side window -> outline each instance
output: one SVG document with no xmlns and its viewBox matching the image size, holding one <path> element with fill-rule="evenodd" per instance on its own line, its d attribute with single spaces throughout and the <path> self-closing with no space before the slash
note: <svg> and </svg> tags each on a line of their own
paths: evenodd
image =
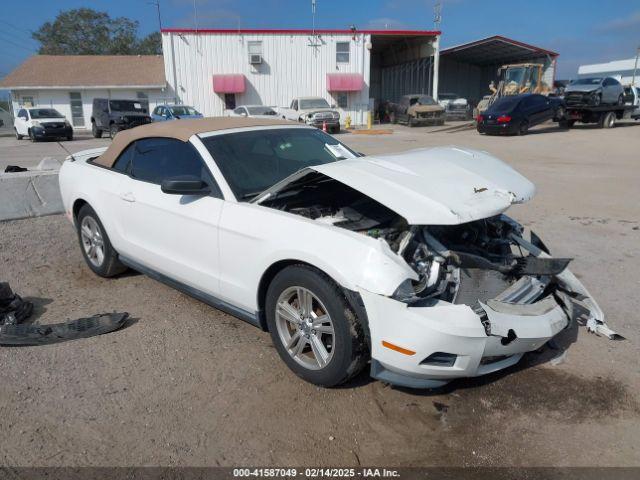
<svg viewBox="0 0 640 480">
<path fill-rule="evenodd" d="M 350 63 L 350 42 L 336 42 L 336 63 Z"/>
<path fill-rule="evenodd" d="M 18 113 L 18 117 L 27 117 L 27 113 L 25 109 L 20 109 Z"/>
<path fill-rule="evenodd" d="M 298 100 L 294 100 L 292 103 L 292 109 L 297 110 L 298 110 Z"/>
<path fill-rule="evenodd" d="M 161 138 L 147 138 L 136 141 L 130 172 L 131 177 L 144 181 L 160 185 L 167 178 L 190 176 L 198 178 L 210 185 L 214 196 L 221 198 L 222 196 L 216 183 L 196 149 L 188 142 L 183 142 L 177 139 Z"/>
<path fill-rule="evenodd" d="M 409 105 L 412 106 L 417 103 L 418 99 L 419 98 L 411 98 L 409 101 Z"/>
<path fill-rule="evenodd" d="M 114 170 L 123 173 L 127 173 L 129 169 L 135 148 L 135 142 L 129 145 L 120 155 L 116 160 L 112 168 Z"/>
<path fill-rule="evenodd" d="M 241 115 L 245 113 L 244 108 L 240 107 L 239 107 L 234 110 L 235 115 L 236 114 Z"/>
</svg>

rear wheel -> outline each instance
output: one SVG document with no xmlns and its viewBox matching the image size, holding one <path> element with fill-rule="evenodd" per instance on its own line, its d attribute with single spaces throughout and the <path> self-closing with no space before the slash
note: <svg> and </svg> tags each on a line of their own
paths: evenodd
<svg viewBox="0 0 640 480">
<path fill-rule="evenodd" d="M 113 249 L 108 236 L 99 218 L 94 210 L 86 203 L 79 211 L 76 222 L 79 241 L 82 253 L 87 264 L 93 272 L 102 277 L 111 277 L 120 273 L 124 272 L 127 268 L 119 261 L 117 252 Z"/>
<path fill-rule="evenodd" d="M 17 129 L 14 128 L 15 136 L 17 140 L 21 140 L 23 137 L 23 135 L 19 134 L 17 130 Z"/>
<path fill-rule="evenodd" d="M 101 129 L 100 129 L 96 126 L 95 122 L 92 122 L 92 134 L 94 138 L 101 138 L 103 133 Z"/>
<path fill-rule="evenodd" d="M 602 128 L 613 128 L 615 125 L 616 120 L 616 116 L 614 112 L 607 112 L 606 114 L 602 114 L 600 117 L 599 122 L 599 127 Z"/>
<path fill-rule="evenodd" d="M 518 135 L 526 135 L 528 132 L 529 127 L 529 123 L 527 120 L 523 120 L 520 124 L 518 128 Z"/>
<path fill-rule="evenodd" d="M 274 344 L 281 358 L 294 373 L 305 380 L 314 384 L 329 387 L 344 383 L 361 371 L 369 357 L 362 326 L 337 285 L 323 273 L 307 265 L 295 265 L 286 268 L 276 275 L 268 289 L 266 299 L 266 311 L 268 327 Z"/>
</svg>

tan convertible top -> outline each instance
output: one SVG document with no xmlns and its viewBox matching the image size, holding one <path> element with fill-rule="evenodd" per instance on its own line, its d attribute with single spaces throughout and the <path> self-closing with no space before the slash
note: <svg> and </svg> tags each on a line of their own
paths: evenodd
<svg viewBox="0 0 640 480">
<path fill-rule="evenodd" d="M 95 159 L 94 163 L 111 168 L 121 152 L 133 141 L 144 138 L 157 137 L 172 138 L 187 142 L 192 135 L 197 134 L 228 129 L 263 126 L 280 125 L 292 125 L 289 121 L 274 119 L 266 119 L 239 117 L 211 117 L 213 118 L 190 119 L 152 123 L 119 132 L 105 152 L 99 157 Z"/>
</svg>

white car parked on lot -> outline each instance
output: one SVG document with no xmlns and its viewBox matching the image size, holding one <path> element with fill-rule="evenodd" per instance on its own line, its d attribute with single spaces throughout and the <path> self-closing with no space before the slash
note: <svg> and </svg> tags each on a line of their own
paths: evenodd
<svg viewBox="0 0 640 480">
<path fill-rule="evenodd" d="M 24 137 L 28 137 L 34 142 L 41 139 L 52 138 L 65 138 L 68 140 L 73 140 L 73 127 L 65 117 L 59 112 L 52 108 L 21 108 L 18 112 L 14 121 L 14 132 L 18 141 Z"/>
<path fill-rule="evenodd" d="M 356 375 L 369 361 L 371 376 L 393 384 L 419 388 L 438 387 L 455 378 L 482 375 L 516 364 L 525 352 L 536 350 L 572 323 L 579 305 L 590 329 L 613 336 L 604 323 L 601 309 L 567 267 L 569 259 L 553 258 L 535 234 L 526 239 L 521 226 L 502 214 L 512 204 L 526 201 L 534 195 L 534 185 L 504 163 L 483 152 L 452 147 L 415 150 L 397 155 L 362 157 L 320 130 L 276 120 L 221 118 L 151 124 L 118 133 L 110 148 L 84 151 L 65 161 L 58 176 L 66 213 L 77 229 L 81 249 L 90 269 L 107 278 L 130 267 L 269 331 L 282 360 L 299 376 L 318 385 L 337 385 Z"/>
<path fill-rule="evenodd" d="M 254 105 L 242 105 L 229 112 L 229 116 L 236 117 L 268 118 L 274 119 L 278 118 L 278 114 L 273 108 L 268 106 Z"/>
</svg>

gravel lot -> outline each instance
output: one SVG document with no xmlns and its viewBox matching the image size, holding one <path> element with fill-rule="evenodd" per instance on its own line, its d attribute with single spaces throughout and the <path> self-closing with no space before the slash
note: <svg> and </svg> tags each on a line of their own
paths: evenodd
<svg viewBox="0 0 640 480">
<path fill-rule="evenodd" d="M 109 281 L 95 277 L 84 264 L 74 233 L 63 215 L 0 223 L 0 276 L 36 304 L 35 318 L 43 324 L 109 311 L 129 311 L 133 319 L 125 329 L 103 336 L 44 347 L 0 348 L 0 464 L 17 466 L 250 465 L 518 466 L 640 466 L 640 372 L 638 339 L 640 270 L 640 124 L 606 130 L 585 127 L 563 132 L 551 126 L 538 127 L 525 137 L 500 138 L 480 136 L 474 131 L 451 133 L 398 127 L 393 135 L 341 135 L 340 139 L 364 153 L 391 152 L 432 145 L 452 144 L 486 150 L 510 163 L 537 184 L 538 196 L 527 205 L 513 207 L 510 214 L 539 233 L 557 255 L 575 257 L 573 269 L 600 302 L 611 326 L 628 339 L 614 342 L 588 334 L 582 329 L 564 332 L 559 344 L 568 351 L 563 362 L 549 362 L 562 351 L 548 349 L 528 356 L 515 368 L 485 378 L 453 382 L 444 392 L 400 390 L 370 380 L 365 373 L 344 388 L 321 389 L 302 382 L 279 360 L 268 334 L 134 272 Z M 12 152 L 27 159 L 29 143 L 7 148 L 0 142 L 1 162 Z M 55 143 L 31 146 L 57 157 L 59 148 Z M 67 141 L 76 151 L 90 145 Z"/>
</svg>

